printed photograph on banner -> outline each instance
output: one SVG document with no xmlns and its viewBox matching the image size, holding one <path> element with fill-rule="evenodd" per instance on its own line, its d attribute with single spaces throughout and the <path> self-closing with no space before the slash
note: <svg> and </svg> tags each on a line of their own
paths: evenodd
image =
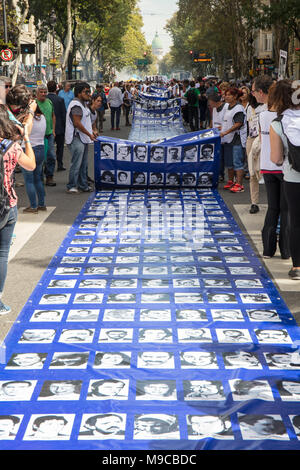
<svg viewBox="0 0 300 470">
<path fill-rule="evenodd" d="M 184 351 L 180 353 L 180 360 L 182 369 L 218 369 L 217 357 L 215 352 L 207 351 L 202 351 L 196 350 L 198 351 Z"/>
<path fill-rule="evenodd" d="M 106 342 L 110 343 L 119 342 L 132 342 L 133 336 L 133 329 L 131 328 L 101 328 L 99 338 L 99 342 Z"/>
<path fill-rule="evenodd" d="M 211 331 L 207 328 L 178 328 L 177 333 L 179 342 L 188 343 L 210 342 L 212 342 Z"/>
<path fill-rule="evenodd" d="M 131 179 L 131 172 L 127 171 L 119 170 L 117 172 L 117 184 L 123 185 L 122 184 L 126 185 L 130 185 Z"/>
<path fill-rule="evenodd" d="M 214 321 L 244 321 L 244 319 L 242 311 L 237 309 L 211 309 L 211 313 Z"/>
<path fill-rule="evenodd" d="M 105 309 L 103 317 L 103 321 L 134 321 L 135 311 L 134 309 Z"/>
<path fill-rule="evenodd" d="M 115 378 L 110 378 L 108 379 L 102 379 L 90 380 L 87 396 L 87 400 L 128 400 L 129 383 L 129 379 L 122 379 L 122 380 Z"/>
<path fill-rule="evenodd" d="M 122 368 L 130 368 L 131 356 L 131 351 L 122 351 L 110 352 L 112 351 L 104 352 L 106 351 L 100 352 L 96 352 L 95 357 L 93 368 L 109 369 Z"/>
<path fill-rule="evenodd" d="M 232 396 L 233 400 L 238 401 L 246 401 L 256 399 L 267 401 L 274 401 L 272 390 L 267 380 L 257 380 L 255 379 L 248 381 L 237 378 L 229 380 L 230 390 L 231 388 Z"/>
<path fill-rule="evenodd" d="M 181 162 L 182 151 L 182 147 L 181 146 L 175 147 L 167 147 L 167 163 L 177 163 Z"/>
<path fill-rule="evenodd" d="M 137 380 L 136 385 L 136 400 L 150 400 L 148 401 L 157 400 L 161 400 L 165 401 L 172 400 L 177 400 L 176 385 L 176 381 L 172 380 L 162 380 Z"/>
<path fill-rule="evenodd" d="M 30 322 L 59 322 L 61 321 L 64 314 L 64 310 L 35 310 L 33 314 L 30 319 Z"/>
<path fill-rule="evenodd" d="M 198 439 L 211 438 L 223 440 L 230 440 L 234 439 L 230 417 L 226 417 L 214 415 L 187 415 L 188 439 Z"/>
<path fill-rule="evenodd" d="M 279 316 L 277 311 L 272 309 L 251 309 L 246 311 L 250 321 L 256 321 L 269 322 L 281 322 L 281 320 Z"/>
<path fill-rule="evenodd" d="M 147 163 L 148 158 L 147 157 L 148 150 L 147 146 L 139 144 L 133 146 L 133 160 L 134 162 Z"/>
<path fill-rule="evenodd" d="M 34 343 L 52 343 L 56 334 L 56 330 L 52 329 L 27 329 L 25 330 L 24 330 L 18 342 L 21 343 L 29 343 L 27 344 Z"/>
<path fill-rule="evenodd" d="M 213 173 L 211 172 L 200 172 L 198 178 L 197 186 L 201 187 L 205 186 L 209 187 L 212 186 L 213 178 Z"/>
<path fill-rule="evenodd" d="M 222 382 L 217 380 L 183 380 L 184 396 L 184 400 L 189 401 L 205 400 L 206 401 L 219 401 L 227 399 L 225 398 Z"/>
<path fill-rule="evenodd" d="M 139 330 L 138 337 L 138 341 L 141 343 L 149 343 L 153 342 L 164 343 L 172 343 L 173 341 L 173 336 L 172 329 L 168 328 L 142 328 L 140 329 Z"/>
<path fill-rule="evenodd" d="M 254 329 L 254 331 L 259 343 L 285 344 L 287 343 L 289 344 L 293 343 L 287 330 L 285 329 Z"/>
<path fill-rule="evenodd" d="M 13 353 L 6 365 L 5 369 L 17 369 L 15 370 L 22 369 L 42 369 L 47 358 L 47 353 L 29 352 L 25 353 Z"/>
<path fill-rule="evenodd" d="M 110 284 L 110 288 L 137 288 L 137 279 L 113 279 Z"/>
<path fill-rule="evenodd" d="M 200 162 L 203 161 L 213 161 L 214 159 L 214 144 L 204 144 L 200 146 Z"/>
<path fill-rule="evenodd" d="M 81 270 L 81 267 L 60 267 L 62 268 L 57 268 L 55 272 L 53 273 L 56 275 L 76 275 L 80 274 Z"/>
<path fill-rule="evenodd" d="M 134 426 L 134 439 L 148 439 L 152 440 L 157 439 L 161 440 L 162 439 L 180 439 L 180 436 L 178 419 L 176 415 L 162 414 L 156 413 L 158 414 L 143 414 L 135 415 Z"/>
<path fill-rule="evenodd" d="M 79 400 L 82 384 L 82 380 L 46 380 L 43 384 L 42 388 L 38 397 L 38 401 L 47 400 L 53 401 L 58 400 Z"/>
<path fill-rule="evenodd" d="M 300 380 L 295 378 L 281 378 L 283 379 L 276 382 L 276 386 L 279 393 L 282 401 L 299 401 L 300 399 Z"/>
<path fill-rule="evenodd" d="M 216 332 L 218 340 L 221 343 L 243 343 L 248 342 L 252 343 L 252 340 L 249 331 L 245 329 L 241 329 L 225 328 L 224 329 L 216 328 Z"/>
<path fill-rule="evenodd" d="M 107 170 L 102 170 L 101 173 L 101 182 L 106 183 L 115 183 L 115 175 L 113 171 Z"/>
<path fill-rule="evenodd" d="M 58 342 L 67 343 L 92 343 L 95 332 L 95 329 L 91 329 L 85 328 L 87 329 L 63 329 L 60 336 L 58 340 Z"/>
<path fill-rule="evenodd" d="M 196 163 L 198 159 L 198 145 L 186 145 L 182 147 L 183 161 L 183 162 L 188 163 Z"/>
<path fill-rule="evenodd" d="M 105 413 L 101 414 L 83 414 L 81 425 L 78 437 L 78 439 L 106 440 L 109 439 L 124 439 L 125 435 L 126 419 L 126 414 L 122 413 Z"/>
<path fill-rule="evenodd" d="M 159 172 L 150 172 L 149 179 L 149 183 L 150 187 L 152 185 L 154 186 L 159 185 L 163 185 L 164 181 L 164 174 Z"/>
<path fill-rule="evenodd" d="M 295 369 L 300 369 L 300 356 L 299 351 L 295 351 L 287 352 L 277 351 L 279 352 L 273 352 L 263 353 L 268 366 L 271 369 L 280 369 L 284 370 Z"/>
<path fill-rule="evenodd" d="M 164 163 L 165 155 L 165 147 L 163 146 L 152 146 L 150 149 L 150 163 Z"/>
<path fill-rule="evenodd" d="M 89 352 L 79 352 L 81 353 L 73 352 L 57 352 L 54 353 L 50 364 L 49 369 L 84 369 L 87 367 L 87 363 L 89 356 Z"/>
<path fill-rule="evenodd" d="M 101 304 L 103 300 L 103 294 L 89 293 L 85 293 L 87 294 L 75 294 L 75 296 L 73 302 L 74 304 L 81 303 L 97 303 Z"/>
<path fill-rule="evenodd" d="M 114 144 L 106 142 L 104 142 L 100 144 L 100 158 L 103 159 L 113 159 L 115 158 L 114 151 Z"/>
<path fill-rule="evenodd" d="M 194 309 L 188 308 L 190 309 L 177 309 L 176 312 L 176 320 L 179 321 L 207 321 L 207 317 L 206 310 L 202 309 Z"/>
<path fill-rule="evenodd" d="M 75 280 L 71 279 L 54 279 L 52 280 L 51 280 L 47 287 L 48 288 L 63 288 L 72 289 L 74 288 L 77 281 L 75 278 Z"/>
<path fill-rule="evenodd" d="M 5 415 L 0 415 L 0 440 L 13 440 L 15 439 L 23 419 L 23 415 L 7 414 Z"/>
<path fill-rule="evenodd" d="M 134 171 L 132 177 L 132 184 L 135 185 L 147 185 L 148 178 L 147 180 L 147 178 L 148 176 L 146 172 L 140 172 Z"/>
<path fill-rule="evenodd" d="M 262 369 L 262 366 L 256 353 L 246 351 L 238 350 L 236 351 L 228 351 L 222 353 L 224 364 L 226 369 L 238 369 L 242 368 L 249 369 Z"/>
<path fill-rule="evenodd" d="M 190 172 L 192 173 L 182 173 L 182 185 L 185 186 L 195 186 L 197 181 L 196 180 L 197 175 L 198 174 Z"/>
<path fill-rule="evenodd" d="M 91 309 L 74 309 L 70 310 L 66 319 L 67 322 L 85 322 L 96 321 L 98 320 L 100 311 L 99 310 Z"/>
<path fill-rule="evenodd" d="M 174 358 L 174 353 L 165 351 L 144 351 L 144 352 L 138 352 L 137 365 L 138 368 L 155 369 L 175 369 Z"/>
<path fill-rule="evenodd" d="M 261 440 L 265 439 L 280 440 L 289 440 L 289 438 L 284 424 L 280 415 L 247 414 L 238 413 L 238 420 L 240 429 L 244 440 Z"/>
<path fill-rule="evenodd" d="M 116 146 L 117 148 L 116 159 L 120 161 L 131 161 L 131 145 L 117 144 Z"/>
<path fill-rule="evenodd" d="M 19 379 L 12 380 L 6 380 L 0 381 L 0 401 L 27 401 L 31 400 L 31 397 L 37 382 L 37 380 Z M 0 438 L 1 436 L 1 430 L 0 431 Z M 2 428 L 2 433 L 4 430 Z M 1 429 L 1 423 L 0 428 Z"/>
</svg>

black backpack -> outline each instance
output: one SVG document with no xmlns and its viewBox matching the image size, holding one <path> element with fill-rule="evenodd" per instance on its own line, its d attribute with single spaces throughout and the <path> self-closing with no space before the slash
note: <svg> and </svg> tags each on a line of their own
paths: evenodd
<svg viewBox="0 0 300 470">
<path fill-rule="evenodd" d="M 7 139 L 3 139 L 0 143 L 0 229 L 4 227 L 8 219 L 10 208 L 9 196 L 4 185 L 4 177 L 5 173 L 4 162 L 3 157 L 9 149 L 13 143 L 13 141 Z"/>
<path fill-rule="evenodd" d="M 288 160 L 291 166 L 295 171 L 300 172 L 300 121 L 299 117 L 292 118 L 284 130 L 282 122 L 283 114 L 274 120 L 281 122 L 282 131 L 286 138 L 288 147 Z M 299 146 L 292 143 L 289 137 L 291 137 L 290 132 L 291 130 L 296 131 L 298 135 L 297 135 Z M 295 135 L 295 132 L 292 133 Z"/>
<path fill-rule="evenodd" d="M 188 90 L 187 94 L 187 98 L 188 104 L 189 106 L 193 106 L 197 104 L 198 102 L 198 96 L 194 88 L 192 88 Z"/>
</svg>

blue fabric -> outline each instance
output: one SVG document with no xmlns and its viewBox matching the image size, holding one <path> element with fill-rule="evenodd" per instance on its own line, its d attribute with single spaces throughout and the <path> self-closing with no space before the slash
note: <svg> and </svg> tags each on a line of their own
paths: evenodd
<svg viewBox="0 0 300 470">
<path fill-rule="evenodd" d="M 13 420 L 9 435 L 1 434 L 1 449 L 6 450 L 57 450 L 61 449 L 126 450 L 300 450 L 299 431 L 295 424 L 300 414 L 300 402 L 292 387 L 299 386 L 299 328 L 273 283 L 217 191 L 189 189 L 173 191 L 165 190 L 118 190 L 96 192 L 86 203 L 26 304 L 6 339 L 6 349 L 1 351 L 0 415 Z M 17 394 L 14 388 L 16 380 L 24 384 Z M 5 390 L 8 382 L 13 382 L 10 389 Z"/>
</svg>

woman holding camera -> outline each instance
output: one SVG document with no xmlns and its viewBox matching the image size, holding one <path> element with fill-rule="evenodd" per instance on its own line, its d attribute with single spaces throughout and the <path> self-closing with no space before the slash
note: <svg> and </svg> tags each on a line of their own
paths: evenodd
<svg viewBox="0 0 300 470">
<path fill-rule="evenodd" d="M 10 312 L 11 308 L 5 305 L 2 301 L 2 296 L 7 273 L 8 256 L 12 237 L 17 218 L 17 197 L 13 187 L 13 172 L 17 163 L 23 168 L 30 171 L 34 170 L 36 165 L 35 160 L 35 156 L 30 143 L 27 126 L 22 129 L 13 123 L 10 119 L 5 105 L 0 105 L 0 156 L 3 160 L 3 175 L 2 173 L 3 186 L 7 194 L 10 209 L 7 213 L 0 221 L 0 315 L 6 314 Z M 25 153 L 18 142 L 21 139 L 20 130 L 22 133 L 23 140 L 25 147 Z"/>
</svg>

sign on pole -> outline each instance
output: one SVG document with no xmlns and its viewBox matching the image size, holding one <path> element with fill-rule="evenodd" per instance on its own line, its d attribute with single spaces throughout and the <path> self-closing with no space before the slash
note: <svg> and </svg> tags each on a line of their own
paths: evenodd
<svg viewBox="0 0 300 470">
<path fill-rule="evenodd" d="M 8 48 L 6 49 L 1 50 L 1 59 L 6 62 L 11 61 L 13 58 L 13 53 L 10 48 L 9 50 Z"/>
<path fill-rule="evenodd" d="M 287 56 L 287 51 L 281 50 L 280 51 L 279 61 L 278 74 L 278 80 L 281 80 L 285 78 L 286 74 Z"/>
</svg>

